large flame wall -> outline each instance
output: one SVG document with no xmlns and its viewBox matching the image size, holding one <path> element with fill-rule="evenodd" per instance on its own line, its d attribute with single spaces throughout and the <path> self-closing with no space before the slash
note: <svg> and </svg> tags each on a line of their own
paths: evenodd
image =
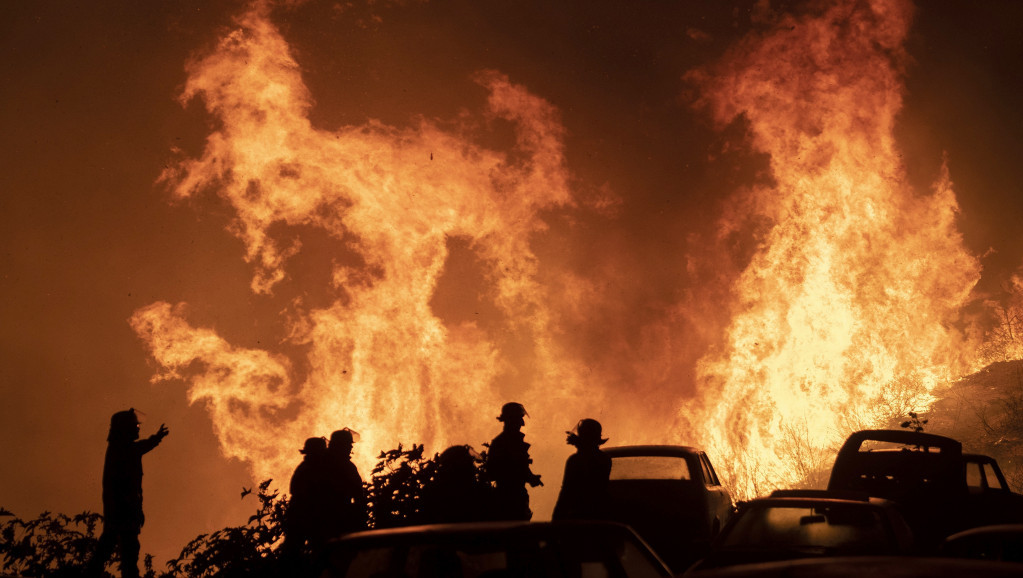
<svg viewBox="0 0 1023 578">
<path fill-rule="evenodd" d="M 960 334 L 951 327 L 979 277 L 979 263 L 964 248 L 956 226 L 957 205 L 947 171 L 926 195 L 910 189 L 893 132 L 902 100 L 903 46 L 913 8 L 906 1 L 838 2 L 818 12 L 784 19 L 770 34 L 748 38 L 712 68 L 690 75 L 705 91 L 701 103 L 720 124 L 742 117 L 752 147 L 769 155 L 770 179 L 738 194 L 720 226 L 722 234 L 753 227 L 757 246 L 733 288 L 734 300 L 724 346 L 702 359 L 698 367 L 702 408 L 683 417 L 698 424 L 720 424 L 724 427 L 702 428 L 700 438 L 720 459 L 745 496 L 798 480 L 817 466 L 814 455 L 827 454 L 852 429 L 884 426 L 887 420 L 927 406 L 931 389 L 961 374 L 969 360 Z"/>
<path fill-rule="evenodd" d="M 494 305 L 506 317 L 505 329 L 527 337 L 531 380 L 559 385 L 545 400 L 572 396 L 577 379 L 571 364 L 560 361 L 545 289 L 536 282 L 537 260 L 530 248 L 530 235 L 544 227 L 537 212 L 573 202 L 566 184 L 559 120 L 555 108 L 496 72 L 480 72 L 475 80 L 488 92 L 486 118 L 506 121 L 515 128 L 515 148 L 509 154 L 482 148 L 456 131 L 446 131 L 425 120 L 413 129 L 398 129 L 375 122 L 328 132 L 312 127 L 307 115 L 312 104 L 288 45 L 262 8 L 245 13 L 212 53 L 190 65 L 184 101 L 200 96 L 221 127 L 209 136 L 203 157 L 183 161 L 162 175 L 179 199 L 214 190 L 236 212 L 231 231 L 245 242 L 245 259 L 256 269 L 251 291 L 267 295 L 286 277 L 288 261 L 301 249 L 301 231 L 313 228 L 344 242 L 350 256 L 337 256 L 332 267 L 332 304 L 321 308 L 292 307 L 288 341 L 303 346 L 306 378 L 297 384 L 292 361 L 280 354 L 235 347 L 208 329 L 189 326 L 181 307 L 159 302 L 136 312 L 131 322 L 166 372 L 159 377 L 177 377 L 187 370 L 190 400 L 206 402 L 226 454 L 252 462 L 257 474 L 286 480 L 303 438 L 348 426 L 362 433 L 357 457 L 365 470 L 379 451 L 403 443 L 424 442 L 436 450 L 448 443 L 478 443 L 493 436 L 499 407 L 512 394 L 527 404 L 536 399 L 529 383 L 503 394 L 492 387 L 499 375 L 516 372 L 490 336 L 471 321 L 448 328 L 431 311 L 431 300 L 448 256 L 449 239 L 464 239 L 483 265 Z"/>
<path fill-rule="evenodd" d="M 161 175 L 177 199 L 216 194 L 232 211 L 231 233 L 244 243 L 244 259 L 253 267 L 252 293 L 271 299 L 311 233 L 327 236 L 344 250 L 331 256 L 327 304 L 289 303 L 285 345 L 258 349 L 235 346 L 213 329 L 190 324 L 185 304 L 156 303 L 138 310 L 130 321 L 162 370 L 156 378 L 187 380 L 189 400 L 207 404 L 225 454 L 251 463 L 256 476 L 288 478 L 303 438 L 348 426 L 363 433 L 355 456 L 365 472 L 379 450 L 418 441 L 437 451 L 452 443 L 479 443 L 496 433 L 495 413 L 505 400 L 521 400 L 538 420 L 533 431 L 565 451 L 560 433 L 583 416 L 601 417 L 617 442 L 701 443 L 743 496 L 805 478 L 813 455 L 829 448 L 854 426 L 876 425 L 894 411 L 926 405 L 931 388 L 965 368 L 953 322 L 979 275 L 978 262 L 965 251 L 955 223 L 957 204 L 947 174 L 923 195 L 909 188 L 892 132 L 901 103 L 904 40 L 912 14 L 907 2 L 846 2 L 784 21 L 734 47 L 715 65 L 688 74 L 700 90 L 699 107 L 718 123 L 744 125 L 750 147 L 769 156 L 769 176 L 728 200 L 719 225 L 721 241 L 741 231 L 756 241 L 726 292 L 709 303 L 678 302 L 661 321 L 642 327 L 630 350 L 611 343 L 619 372 L 600 375 L 576 354 L 566 320 L 583 317 L 614 300 L 599 294 L 604 280 L 545 274 L 533 242 L 546 231 L 545 211 L 571 211 L 577 205 L 564 152 L 565 135 L 556 106 L 496 71 L 476 73 L 484 112 L 444 124 L 424 119 L 404 129 L 375 121 L 326 131 L 310 122 L 311 99 L 290 46 L 262 6 L 249 9 L 209 54 L 190 63 L 183 102 L 200 99 L 216 124 L 200 157 L 183 159 Z M 481 298 L 496 312 L 488 322 L 441 320 L 433 303 L 455 245 L 466 248 L 482 272 Z M 708 320 L 689 335 L 718 332 L 707 340 L 718 344 L 695 367 L 698 396 L 683 403 L 686 383 L 675 383 L 679 335 L 677 319 Z M 510 126 L 515 141 L 506 150 L 480 145 L 479 126 Z M 539 446 L 539 468 L 556 476 L 561 463 Z M 622 375 L 653 377 L 647 384 L 618 382 Z M 698 307 L 727 313 L 724 322 L 692 309 Z"/>
</svg>

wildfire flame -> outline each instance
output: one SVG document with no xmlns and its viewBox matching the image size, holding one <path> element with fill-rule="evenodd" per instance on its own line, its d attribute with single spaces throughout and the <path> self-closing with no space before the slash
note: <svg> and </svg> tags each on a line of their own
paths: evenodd
<svg viewBox="0 0 1023 578">
<path fill-rule="evenodd" d="M 185 305 L 159 302 L 136 311 L 130 322 L 162 369 L 155 379 L 187 380 L 189 400 L 207 404 L 225 455 L 248 461 L 257 476 L 288 479 L 303 438 L 348 426 L 363 433 L 354 458 L 365 473 L 380 450 L 417 441 L 437 450 L 450 443 L 477 443 L 494 436 L 498 407 L 511 399 L 544 410 L 543 432 L 559 435 L 581 417 L 601 417 L 616 443 L 688 443 L 705 447 L 740 498 L 805 480 L 849 430 L 875 425 L 907 409 L 925 410 L 934 388 L 972 368 L 972 347 L 954 325 L 980 274 L 979 262 L 966 251 L 956 227 L 957 204 L 947 170 L 924 195 L 909 186 L 893 133 L 901 102 L 905 38 L 913 11 L 905 0 L 842 1 L 815 12 L 782 18 L 768 33 L 749 36 L 714 65 L 687 75 L 702 95 L 697 105 L 719 124 L 744 123 L 750 146 L 769 157 L 770 177 L 730 198 L 719 224 L 720 246 L 739 233 L 752 235 L 756 249 L 741 259 L 727 294 L 716 297 L 728 315 L 719 343 L 696 366 L 697 398 L 683 405 L 684 384 L 677 384 L 678 318 L 701 319 L 685 303 L 635 332 L 637 345 L 607 344 L 623 369 L 616 376 L 598 376 L 566 345 L 565 320 L 582 318 L 601 306 L 601 281 L 564 272 L 555 282 L 544 278 L 532 242 L 545 231 L 544 211 L 576 208 L 564 154 L 564 131 L 555 107 L 495 70 L 474 77 L 487 96 L 484 122 L 511 125 L 516 143 L 507 152 L 477 145 L 475 118 L 446 124 L 421 118 L 409 129 L 374 122 L 325 131 L 309 121 L 312 101 L 292 52 L 263 5 L 248 9 L 211 53 L 189 64 L 183 103 L 199 97 L 218 124 L 200 157 L 181 160 L 160 177 L 178 199 L 214 192 L 234 210 L 231 232 L 245 244 L 245 259 L 255 270 L 250 289 L 267 298 L 288 279 L 288 265 L 300 254 L 302 231 L 317 230 L 345 246 L 332 263 L 327 305 L 289 304 L 288 342 L 300 355 L 234 346 L 211 328 L 190 325 Z M 444 322 L 431 305 L 457 240 L 478 260 L 497 320 Z M 649 377 L 634 399 L 622 399 L 621 375 Z M 560 473 L 561 463 L 544 451 L 534 453 L 543 474 Z M 676 429 L 660 428 L 656 413 L 668 413 Z M 710 333 L 714 323 L 687 331 Z"/>
<path fill-rule="evenodd" d="M 734 286 L 734 314 L 727 329 L 725 346 L 701 359 L 698 368 L 702 408 L 683 414 L 687 422 L 722 426 L 695 430 L 707 433 L 702 441 L 725 467 L 741 495 L 750 496 L 775 486 L 797 483 L 807 472 L 808 455 L 833 448 L 852 429 L 882 426 L 902 409 L 926 409 L 932 388 L 962 374 L 965 366 L 963 337 L 952 326 L 980 275 L 979 262 L 965 250 L 955 223 L 958 207 L 946 170 L 928 195 L 915 193 L 908 184 L 893 133 L 902 100 L 903 44 L 913 12 L 909 2 L 878 0 L 870 2 L 838 2 L 820 13 L 783 19 L 770 34 L 747 38 L 712 69 L 690 75 L 703 89 L 701 103 L 719 124 L 743 117 L 752 146 L 770 156 L 771 182 L 741 193 L 720 226 L 723 235 L 755 225 L 758 246 Z"/>
<path fill-rule="evenodd" d="M 287 228 L 312 227 L 342 241 L 356 256 L 333 264 L 331 305 L 309 310 L 293 307 L 290 342 L 306 346 L 307 378 L 298 384 L 289 358 L 264 351 L 234 347 L 210 329 L 192 327 L 185 319 L 185 307 L 159 302 L 137 311 L 130 321 L 164 371 L 156 379 L 180 378 L 190 380 L 189 400 L 206 402 L 226 455 L 250 461 L 257 475 L 288 479 L 303 438 L 350 426 L 363 434 L 354 456 L 365 472 L 380 450 L 418 441 L 438 449 L 449 443 L 480 443 L 500 431 L 494 416 L 511 395 L 528 406 L 540 395 L 530 390 L 531 383 L 558 383 L 560 388 L 544 401 L 574 394 L 574 367 L 561 361 L 545 290 L 536 280 L 537 262 L 529 238 L 544 228 L 539 211 L 572 204 L 564 167 L 562 129 L 555 108 L 495 71 L 479 73 L 474 80 L 488 92 L 487 119 L 513 125 L 517 142 L 510 154 L 489 150 L 426 119 L 406 130 L 374 122 L 327 132 L 313 127 L 308 117 L 311 100 L 289 46 L 261 6 L 246 12 L 212 53 L 190 65 L 183 102 L 199 96 L 221 127 L 209 136 L 202 158 L 184 160 L 161 175 L 179 199 L 215 190 L 237 213 L 231 231 L 245 242 L 245 259 L 255 267 L 252 291 L 268 295 L 286 276 L 286 264 L 301 248 L 297 241 L 285 241 Z M 430 308 L 453 238 L 466 240 L 483 267 L 493 292 L 490 298 L 506 320 L 503 329 L 529 341 L 530 378 L 513 390 L 498 391 L 494 384 L 516 373 L 491 336 L 473 321 L 446 327 Z"/>
</svg>

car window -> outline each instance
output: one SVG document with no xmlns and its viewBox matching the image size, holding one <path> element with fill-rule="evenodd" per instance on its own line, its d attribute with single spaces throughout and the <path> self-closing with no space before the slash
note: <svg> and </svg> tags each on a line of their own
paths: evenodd
<svg viewBox="0 0 1023 578">
<path fill-rule="evenodd" d="M 966 462 L 966 471 L 967 485 L 971 487 L 982 487 L 983 474 L 981 464 L 974 462 Z"/>
<path fill-rule="evenodd" d="M 870 439 L 865 439 L 860 446 L 859 452 L 892 451 L 918 452 L 925 453 L 940 454 L 942 450 L 941 446 L 931 445 L 921 445 Z"/>
<path fill-rule="evenodd" d="M 700 457 L 701 459 L 701 465 L 703 470 L 704 480 L 706 485 L 715 486 L 719 485 L 719 483 L 707 456 L 702 454 Z"/>
<path fill-rule="evenodd" d="M 984 470 L 988 486 L 993 489 L 1004 489 L 1000 482 L 992 464 L 986 463 L 984 466 Z"/>
<path fill-rule="evenodd" d="M 612 467 L 610 475 L 611 480 L 639 479 L 662 480 L 691 480 L 691 475 L 686 461 L 683 457 L 669 456 L 618 456 L 612 458 Z"/>
</svg>

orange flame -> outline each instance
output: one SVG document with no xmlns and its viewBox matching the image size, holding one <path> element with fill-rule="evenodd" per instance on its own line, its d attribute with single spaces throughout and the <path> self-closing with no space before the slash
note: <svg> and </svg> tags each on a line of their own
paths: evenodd
<svg viewBox="0 0 1023 578">
<path fill-rule="evenodd" d="M 827 463 L 827 453 L 850 429 L 877 425 L 909 409 L 925 409 L 935 387 L 969 369 L 973 348 L 953 325 L 979 276 L 979 262 L 964 249 L 956 224 L 957 204 L 947 171 L 925 195 L 908 186 L 893 133 L 901 102 L 902 46 L 912 11 L 904 0 L 849 1 L 808 16 L 784 18 L 770 34 L 749 37 L 714 67 L 688 75 L 702 90 L 701 106 L 721 125 L 743 118 L 752 147 L 770 157 L 770 180 L 737 194 L 720 223 L 720 240 L 751 231 L 757 245 L 731 286 L 722 345 L 701 358 L 696 369 L 698 392 L 695 405 L 678 409 L 681 358 L 695 350 L 679 326 L 706 313 L 679 306 L 606 347 L 614 369 L 636 389 L 627 397 L 614 377 L 595 375 L 574 356 L 564 327 L 608 304 L 605 279 L 588 279 L 568 271 L 544 272 L 531 244 L 545 228 L 541 212 L 575 206 L 563 152 L 564 132 L 555 107 L 495 71 L 480 72 L 474 79 L 487 93 L 486 121 L 511 125 L 516 144 L 507 152 L 478 145 L 471 126 L 448 127 L 422 118 L 409 129 L 373 121 L 328 132 L 309 121 L 312 100 L 287 43 L 262 7 L 249 9 L 210 54 L 190 64 L 183 102 L 199 97 L 219 124 L 199 158 L 184 159 L 160 176 L 178 199 L 215 191 L 235 212 L 231 232 L 244 242 L 246 261 L 256 269 L 250 289 L 267 298 L 288 281 L 289 264 L 299 257 L 303 232 L 317 231 L 345 245 L 332 264 L 329 302 L 320 307 L 289 304 L 288 342 L 300 356 L 234 346 L 213 330 L 189 324 L 185 306 L 159 302 L 136 311 L 130 322 L 162 369 L 155 379 L 187 380 L 190 400 L 207 403 L 225 454 L 251 462 L 255 476 L 288 479 L 303 438 L 348 426 L 363 433 L 355 458 L 365 473 L 379 450 L 418 441 L 438 450 L 449 443 L 477 443 L 496 434 L 495 414 L 503 401 L 522 401 L 538 419 L 530 439 L 557 439 L 581 417 L 600 417 L 615 442 L 703 444 L 743 498 L 775 486 L 799 483 Z M 432 307 L 454 245 L 464 244 L 479 263 L 496 320 L 444 322 Z M 533 453 L 549 486 L 562 467 L 553 451 Z M 665 413 L 679 417 L 675 431 L 659 427 Z"/>
<path fill-rule="evenodd" d="M 200 96 L 221 127 L 209 136 L 201 158 L 185 160 L 161 175 L 179 199 L 214 189 L 237 213 L 231 231 L 245 242 L 246 260 L 256 267 L 252 291 L 268 295 L 286 278 L 286 264 L 301 249 L 298 241 L 284 242 L 287 228 L 312 227 L 344 241 L 358 255 L 333 267 L 331 305 L 298 313 L 290 328 L 290 341 L 307 346 L 308 375 L 298 384 L 287 357 L 233 346 L 209 329 L 193 327 L 184 320 L 184 308 L 160 302 L 137 311 L 130 322 L 164 370 L 156 379 L 180 378 L 190 381 L 189 399 L 207 402 L 225 453 L 251 461 L 256 475 L 288 479 L 303 438 L 348 426 L 363 433 L 355 457 L 364 472 L 374 461 L 375 454 L 400 442 L 424 442 L 430 447 L 487 440 L 499 430 L 494 419 L 502 403 L 512 397 L 528 405 L 540 395 L 534 385 L 559 383 L 559 392 L 544 399 L 572 395 L 579 380 L 571 363 L 561 362 L 545 290 L 536 280 L 537 262 L 529 238 L 544 228 L 539 211 L 573 203 L 566 181 L 561 126 L 554 108 L 497 72 L 482 72 L 474 80 L 489 92 L 488 116 L 513 125 L 517 142 L 510 154 L 478 147 L 468 137 L 425 120 L 406 130 L 373 122 L 332 131 L 318 130 L 309 122 L 310 99 L 288 45 L 262 8 L 249 10 L 211 54 L 191 64 L 183 101 Z M 449 238 L 465 239 L 483 266 L 496 308 L 505 315 L 504 328 L 531 344 L 531 371 L 503 392 L 492 386 L 517 374 L 490 334 L 472 321 L 446 327 L 433 313 L 430 303 L 447 258 Z"/>
<path fill-rule="evenodd" d="M 771 183 L 757 186 L 736 198 L 738 209 L 722 223 L 723 234 L 756 225 L 757 248 L 734 286 L 733 312 L 724 347 L 704 357 L 698 367 L 701 407 L 683 411 L 683 421 L 701 425 L 702 441 L 725 467 L 740 496 L 748 497 L 778 486 L 797 484 L 816 467 L 831 465 L 826 455 L 851 429 L 880 426 L 907 410 L 927 408 L 933 388 L 963 372 L 962 336 L 951 327 L 979 277 L 979 262 L 965 250 L 955 222 L 958 207 L 946 170 L 928 195 L 915 194 L 907 183 L 893 131 L 901 104 L 902 44 L 911 19 L 911 5 L 901 0 L 844 1 L 813 15 L 784 18 L 770 34 L 748 38 L 729 52 L 716 69 L 690 75 L 703 88 L 702 104 L 720 124 L 742 116 L 754 148 L 770 155 Z"/>
</svg>

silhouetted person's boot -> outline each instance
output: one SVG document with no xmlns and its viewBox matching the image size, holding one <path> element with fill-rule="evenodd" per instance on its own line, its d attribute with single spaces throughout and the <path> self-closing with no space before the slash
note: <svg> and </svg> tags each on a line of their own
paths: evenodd
<svg viewBox="0 0 1023 578">
<path fill-rule="evenodd" d="M 155 434 L 139 441 L 140 423 L 134 409 L 116 412 L 111 419 L 103 476 L 103 499 L 104 513 L 103 530 L 88 570 L 91 576 L 100 576 L 113 550 L 117 547 L 120 558 L 120 571 L 122 578 L 135 578 L 139 576 L 138 559 L 140 549 L 139 536 L 144 520 L 142 505 L 142 456 L 156 447 L 170 431 L 163 424 Z"/>
<path fill-rule="evenodd" d="M 532 460 L 529 455 L 530 444 L 524 442 L 524 435 L 520 430 L 525 424 L 524 418 L 528 415 L 524 407 L 520 403 L 510 402 L 503 405 L 501 414 L 497 419 L 504 424 L 503 431 L 491 441 L 486 464 L 487 475 L 494 483 L 495 519 L 506 520 L 530 520 L 532 515 L 529 505 L 529 496 L 525 486 L 536 487 L 542 485 L 540 477 L 531 471 Z"/>
<path fill-rule="evenodd" d="M 592 419 L 582 419 L 573 431 L 568 432 L 567 444 L 576 446 L 577 452 L 567 459 L 561 490 L 551 518 L 555 520 L 570 519 L 605 519 L 607 514 L 607 491 L 611 467 L 611 459 L 599 449 L 608 440 L 602 437 L 602 428 L 600 423 Z"/>
</svg>

